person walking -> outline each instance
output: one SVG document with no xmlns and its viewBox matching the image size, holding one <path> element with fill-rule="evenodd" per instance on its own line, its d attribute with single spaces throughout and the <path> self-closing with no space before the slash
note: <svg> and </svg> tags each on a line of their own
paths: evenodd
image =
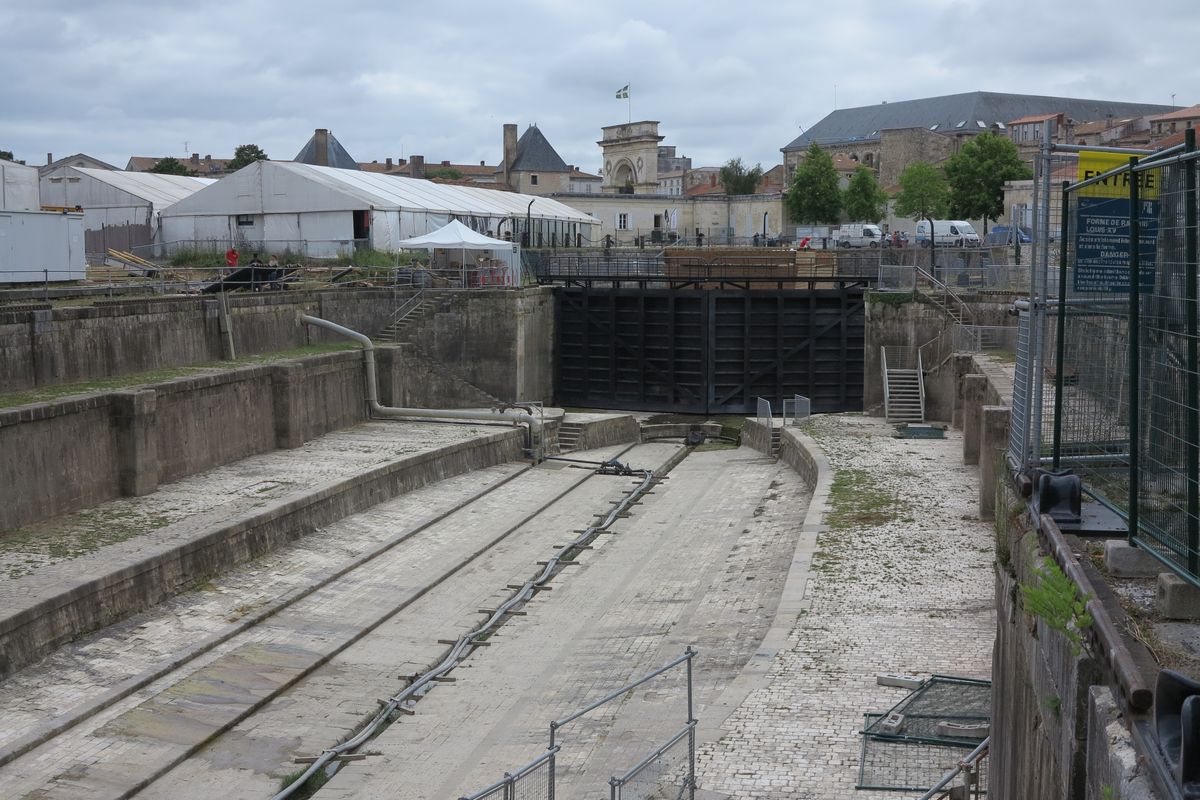
<svg viewBox="0 0 1200 800">
<path fill-rule="evenodd" d="M 225 255 L 225 259 L 228 270 L 232 271 L 237 269 L 240 255 L 238 251 L 235 247 L 231 246 L 227 251 Z"/>
</svg>

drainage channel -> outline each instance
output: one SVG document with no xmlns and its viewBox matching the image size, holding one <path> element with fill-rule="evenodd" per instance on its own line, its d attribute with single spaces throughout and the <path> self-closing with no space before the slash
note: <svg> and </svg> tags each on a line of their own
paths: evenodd
<svg viewBox="0 0 1200 800">
<path fill-rule="evenodd" d="M 631 449 L 631 445 L 614 458 L 602 462 L 554 457 L 547 459 L 595 466 L 594 475 L 613 475 L 639 478 L 638 482 L 608 513 L 597 516 L 601 521 L 576 532 L 576 538 L 564 545 L 557 546 L 549 560 L 539 563 L 541 569 L 525 583 L 508 585 L 512 592 L 489 616 L 484 624 L 454 640 L 444 641 L 452 646 L 438 665 L 417 676 L 403 689 L 385 701 L 380 701 L 381 707 L 359 732 L 349 739 L 322 751 L 303 772 L 271 799 L 286 800 L 324 768 L 330 776 L 340 768 L 342 758 L 351 754 L 372 738 L 400 713 L 414 713 L 416 702 L 479 648 L 487 645 L 486 639 L 520 612 L 520 608 L 549 583 L 600 535 L 604 534 L 617 519 L 628 515 L 628 509 L 637 503 L 658 483 L 666 478 L 648 469 L 635 469 L 617 460 Z M 663 472 L 669 471 L 689 451 L 683 448 L 678 457 L 668 462 Z M 543 508 L 548 507 L 561 498 L 555 498 Z"/>
</svg>

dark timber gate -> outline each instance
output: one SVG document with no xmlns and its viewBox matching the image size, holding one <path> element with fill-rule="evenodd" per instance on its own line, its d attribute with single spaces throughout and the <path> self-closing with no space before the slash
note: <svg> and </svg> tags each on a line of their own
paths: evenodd
<svg viewBox="0 0 1200 800">
<path fill-rule="evenodd" d="M 810 397 L 813 412 L 862 411 L 864 358 L 864 309 L 862 288 L 764 291 L 611 289 L 561 288 L 557 290 L 556 402 L 565 406 L 694 413 L 753 413 L 757 397 L 769 398 L 777 409 L 780 399 L 798 394 Z"/>
</svg>

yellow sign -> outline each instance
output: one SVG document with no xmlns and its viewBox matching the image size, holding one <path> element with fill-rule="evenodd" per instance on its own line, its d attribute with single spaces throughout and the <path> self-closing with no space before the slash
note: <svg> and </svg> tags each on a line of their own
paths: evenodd
<svg viewBox="0 0 1200 800">
<path fill-rule="evenodd" d="M 1130 157 L 1126 154 L 1092 151 L 1081 151 L 1079 155 L 1077 180 L 1081 182 L 1122 166 L 1128 167 Z M 1119 198 L 1129 199 L 1130 170 L 1125 171 L 1108 177 L 1078 191 L 1081 197 Z M 1138 181 L 1139 199 L 1158 199 L 1161 171 L 1156 169 L 1133 173 Z"/>
</svg>

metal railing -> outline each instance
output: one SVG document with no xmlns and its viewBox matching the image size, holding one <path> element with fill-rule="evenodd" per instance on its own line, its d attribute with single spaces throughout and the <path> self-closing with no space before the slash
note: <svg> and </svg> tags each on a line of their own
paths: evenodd
<svg viewBox="0 0 1200 800">
<path fill-rule="evenodd" d="M 990 741 L 990 736 L 982 741 L 979 746 L 950 769 L 942 779 L 918 799 L 921 800 L 931 800 L 947 789 L 960 774 L 964 775 L 965 796 L 969 797 L 973 792 L 976 797 L 982 796 L 979 778 L 981 761 L 987 757 Z"/>
<path fill-rule="evenodd" d="M 809 398 L 798 394 L 790 398 L 784 398 L 782 401 L 782 414 L 785 425 L 797 426 L 802 421 L 808 419 L 811 415 L 811 402 Z"/>
<path fill-rule="evenodd" d="M 553 798 L 553 793 L 550 789 L 554 773 L 555 758 L 560 748 L 556 746 L 511 773 L 506 773 L 502 779 L 491 785 L 472 794 L 464 796 L 459 800 L 519 800 L 541 798 Z"/>
<path fill-rule="evenodd" d="M 663 788 L 669 785 L 674 793 L 667 795 L 678 799 L 695 797 L 695 742 L 694 729 L 697 721 L 693 712 L 693 660 L 698 653 L 689 645 L 683 654 L 655 670 L 619 688 L 579 710 L 549 724 L 549 744 L 544 754 L 506 775 L 500 780 L 472 794 L 460 796 L 460 800 L 554 800 L 559 787 L 556 769 L 560 755 L 566 754 L 559 740 L 560 733 L 567 725 L 616 700 L 624 698 L 633 690 L 683 665 L 686 670 L 686 713 L 685 728 L 671 736 L 636 765 L 621 775 L 610 778 L 609 785 L 613 797 L 639 800 L 662 797 Z M 686 743 L 686 752 L 681 752 L 680 743 Z"/>
<path fill-rule="evenodd" d="M 756 400 L 756 420 L 758 424 L 766 428 L 769 435 L 773 427 L 773 421 L 772 410 L 770 402 L 764 398 L 758 397 Z"/>
<path fill-rule="evenodd" d="M 692 721 L 665 743 L 624 774 L 610 778 L 610 800 L 650 800 L 660 798 L 675 800 L 694 797 L 695 787 L 695 721 Z"/>
</svg>

